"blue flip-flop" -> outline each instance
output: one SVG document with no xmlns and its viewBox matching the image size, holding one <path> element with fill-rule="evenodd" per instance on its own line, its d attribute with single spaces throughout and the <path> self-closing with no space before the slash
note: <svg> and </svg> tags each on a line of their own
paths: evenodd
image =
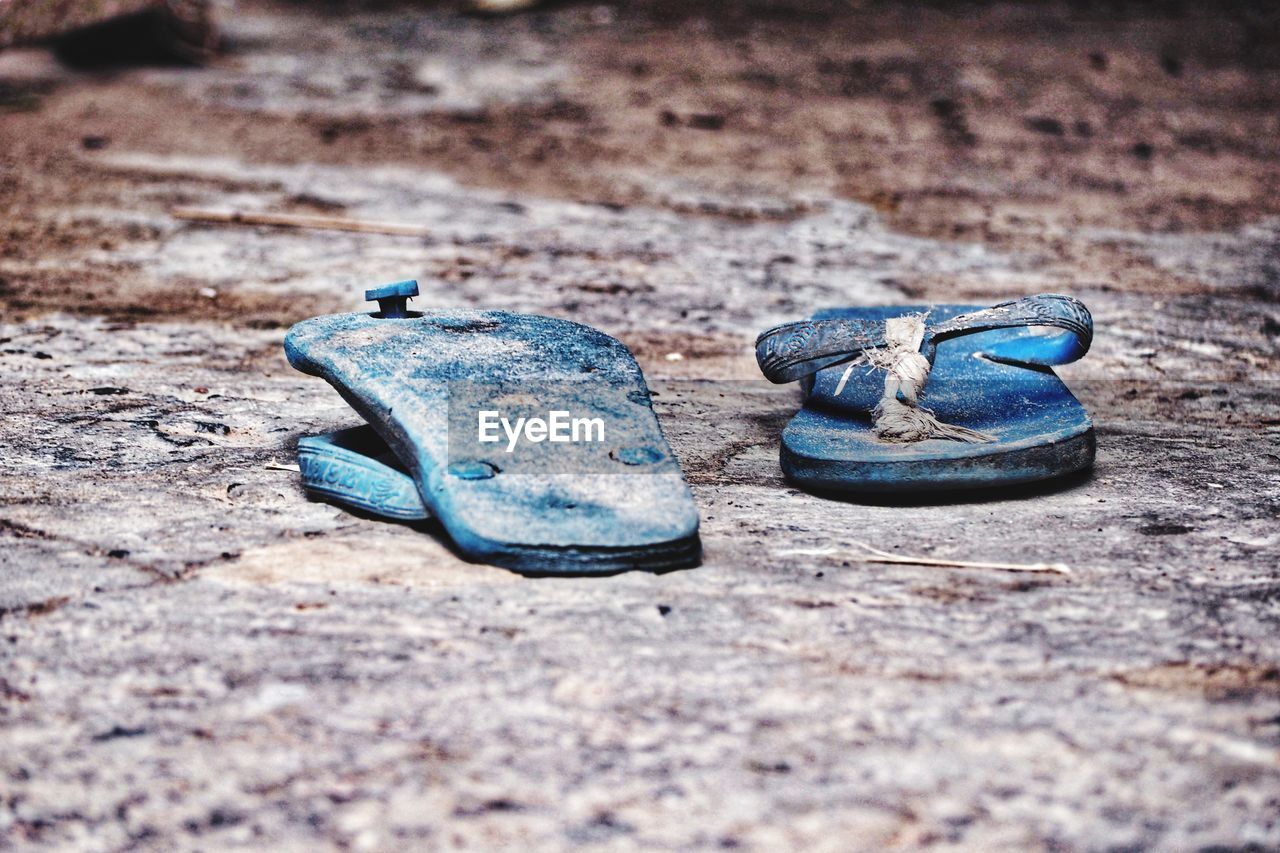
<svg viewBox="0 0 1280 853">
<path fill-rule="evenodd" d="M 1048 479 L 1090 468 L 1095 456 L 1095 436 L 1090 416 L 1049 366 L 1075 361 L 1086 353 L 1092 340 L 1092 318 L 1083 304 L 1069 296 L 1045 294 L 986 308 L 958 305 L 841 308 L 822 311 L 809 320 L 785 324 L 766 331 L 757 340 L 757 360 L 765 376 L 776 383 L 801 380 L 805 404 L 783 430 L 780 463 L 789 480 L 805 488 L 824 493 L 914 493 L 1002 486 Z M 926 378 L 913 389 L 896 382 L 886 391 L 887 330 L 896 317 L 910 319 L 917 332 L 912 358 Z M 891 406 L 929 424 L 922 440 L 900 441 L 881 416 Z"/>
<path fill-rule="evenodd" d="M 369 425 L 299 440 L 298 454 L 304 485 L 312 495 L 397 521 L 435 518 L 465 557 L 534 574 L 607 574 L 630 569 L 663 570 L 697 565 L 700 553 L 697 510 L 679 465 L 658 424 L 640 366 L 622 342 L 584 325 L 555 318 L 498 311 L 408 311 L 404 301 L 417 293 L 416 282 L 403 282 L 366 292 L 366 299 L 379 301 L 380 311 L 317 317 L 292 326 L 283 345 L 293 367 L 328 380 Z"/>
</svg>

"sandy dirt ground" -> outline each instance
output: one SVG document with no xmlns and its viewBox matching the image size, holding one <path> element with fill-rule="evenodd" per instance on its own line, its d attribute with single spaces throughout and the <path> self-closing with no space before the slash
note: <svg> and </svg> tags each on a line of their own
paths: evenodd
<svg viewBox="0 0 1280 853">
<path fill-rule="evenodd" d="M 513 17 L 472 17 L 449 5 L 277 4 L 247 0 L 225 16 L 226 51 L 211 67 L 70 65 L 42 47 L 0 51 L 0 848 L 72 849 L 739 848 L 1273 849 L 1280 840 L 1280 22 L 1253 4 L 790 2 L 559 4 Z M 701 512 L 705 562 L 695 570 L 594 579 L 532 579 L 458 559 L 436 525 L 388 525 L 307 500 L 288 464 L 298 437 L 357 421 L 330 387 L 289 369 L 280 342 L 292 321 L 360 307 L 364 287 L 414 276 L 422 306 L 503 308 L 578 319 L 623 339 L 638 355 Z M 833 305 L 989 302 L 1040 290 L 1073 293 L 1093 308 L 1098 337 L 1088 358 L 1061 370 L 1097 422 L 1098 462 L 1093 473 L 1035 487 L 906 503 L 826 501 L 788 486 L 777 464 L 778 434 L 798 404 L 797 390 L 761 381 L 751 348 L 760 329 Z M 405 222 L 424 229 L 418 237 L 192 223 L 172 215 L 180 206 Z M 864 563 L 857 542 L 915 556 L 1069 564 L 1063 577 Z"/>
</svg>

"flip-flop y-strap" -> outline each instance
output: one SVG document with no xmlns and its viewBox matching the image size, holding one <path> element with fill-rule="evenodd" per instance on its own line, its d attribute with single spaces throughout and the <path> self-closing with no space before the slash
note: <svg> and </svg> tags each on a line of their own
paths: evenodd
<svg viewBox="0 0 1280 853">
<path fill-rule="evenodd" d="M 396 521 L 415 521 L 429 518 L 430 514 L 419 495 L 414 481 L 373 429 L 366 425 L 299 439 L 297 457 L 304 487 L 312 495 L 371 514 Z"/>
<path fill-rule="evenodd" d="M 991 343 L 982 351 L 985 357 L 1005 363 L 1047 366 L 1069 363 L 1085 356 L 1091 344 L 1094 329 L 1090 312 L 1078 299 L 1060 294 L 1043 294 L 1014 300 L 926 325 L 920 351 L 931 363 L 935 360 L 937 345 L 945 340 L 1000 329 L 1025 329 L 1029 333 Z M 812 319 L 782 324 L 763 332 L 756 341 L 757 361 L 765 377 L 776 383 L 790 382 L 886 346 L 885 322 L 868 318 L 843 317 L 836 319 Z M 1032 334 L 1033 329 L 1060 328 L 1065 334 L 1050 335 Z"/>
<path fill-rule="evenodd" d="M 286 336 L 285 351 L 294 368 L 325 378 L 369 424 L 376 436 L 359 429 L 300 440 L 299 457 L 305 485 L 321 496 L 389 518 L 436 518 L 464 556 L 534 574 L 604 574 L 630 569 L 662 570 L 695 565 L 699 557 L 698 514 L 677 462 L 656 420 L 641 370 L 624 344 L 590 327 L 559 319 L 497 311 L 409 312 L 404 305 L 410 287 L 397 292 L 371 291 L 382 307 L 377 313 L 322 316 L 296 324 Z M 493 443 L 479 435 L 477 417 L 490 409 L 511 417 L 564 411 L 600 429 L 585 431 L 582 441 L 544 442 L 514 447 L 505 435 Z M 524 432 L 527 441 L 547 436 L 547 429 Z"/>
</svg>

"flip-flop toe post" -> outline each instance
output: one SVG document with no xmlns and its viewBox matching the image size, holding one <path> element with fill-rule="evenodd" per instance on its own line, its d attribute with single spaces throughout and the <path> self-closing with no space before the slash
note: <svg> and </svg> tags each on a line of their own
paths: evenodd
<svg viewBox="0 0 1280 853">
<path fill-rule="evenodd" d="M 775 326 L 757 338 L 757 359 L 763 373 L 773 382 L 801 381 L 805 404 L 782 431 L 781 462 L 788 479 L 812 491 L 850 494 L 917 493 L 1005 486 L 1059 477 L 1091 467 L 1096 447 L 1091 418 L 1050 366 L 1077 360 L 1087 352 L 1094 332 L 1088 308 L 1072 297 L 1045 293 L 986 308 L 963 305 L 864 307 L 824 310 L 808 320 Z M 914 331 L 915 338 L 894 340 L 895 329 Z"/>
<path fill-rule="evenodd" d="M 562 319 L 497 311 L 407 311 L 403 293 L 392 293 L 377 312 L 320 316 L 295 325 L 286 336 L 285 351 L 293 367 L 328 380 L 369 426 L 299 441 L 299 458 L 304 484 L 314 495 L 393 519 L 435 517 L 464 557 L 533 574 L 607 574 L 630 569 L 664 570 L 697 565 L 700 552 L 697 511 L 677 461 L 658 424 L 640 367 L 622 342 L 589 327 Z M 540 431 L 510 429 L 522 419 L 540 422 Z M 386 288 L 366 294 L 378 299 Z"/>
</svg>

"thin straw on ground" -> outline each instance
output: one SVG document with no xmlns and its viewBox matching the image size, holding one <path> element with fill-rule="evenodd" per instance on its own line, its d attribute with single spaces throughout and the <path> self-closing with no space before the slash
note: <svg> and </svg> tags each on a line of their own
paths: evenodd
<svg viewBox="0 0 1280 853">
<path fill-rule="evenodd" d="M 871 563 L 884 563 L 966 569 L 981 569 L 1016 572 L 1071 574 L 1071 569 L 1063 563 L 1038 563 L 1028 564 L 1001 562 L 971 561 L 951 559 L 944 559 L 891 553 L 873 547 L 866 543 L 853 540 L 852 544 L 864 550 L 865 554 L 852 556 L 862 562 Z M 823 548 L 821 549 L 791 549 L 775 552 L 778 556 L 797 555 L 825 556 L 841 554 L 843 550 L 836 548 Z"/>
<path fill-rule="evenodd" d="M 175 207 L 170 212 L 174 218 L 185 221 L 220 224 L 281 227 L 311 230 L 329 230 L 420 237 L 430 236 L 432 232 L 427 227 L 410 223 L 372 220 L 364 220 L 324 215 L 226 210 L 186 207 Z"/>
</svg>

